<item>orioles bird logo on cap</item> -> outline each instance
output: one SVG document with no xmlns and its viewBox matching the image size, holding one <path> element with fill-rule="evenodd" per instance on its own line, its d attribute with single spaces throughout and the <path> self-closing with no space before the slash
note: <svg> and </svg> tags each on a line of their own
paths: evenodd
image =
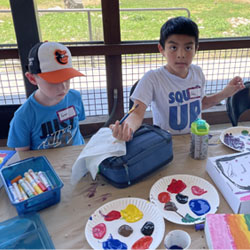
<svg viewBox="0 0 250 250">
<path fill-rule="evenodd" d="M 55 58 L 58 63 L 61 64 L 67 64 L 68 62 L 68 56 L 66 51 L 64 50 L 56 50 L 54 54 L 55 54 Z"/>
</svg>

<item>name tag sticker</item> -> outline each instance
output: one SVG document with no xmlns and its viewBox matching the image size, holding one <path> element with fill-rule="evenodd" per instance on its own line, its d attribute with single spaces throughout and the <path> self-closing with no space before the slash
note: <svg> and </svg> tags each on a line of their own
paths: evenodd
<svg viewBox="0 0 250 250">
<path fill-rule="evenodd" d="M 188 91 L 189 99 L 193 99 L 200 98 L 201 96 L 201 88 L 200 86 L 196 86 L 196 87 L 189 88 Z"/>
<path fill-rule="evenodd" d="M 77 114 L 74 106 L 71 106 L 65 109 L 63 109 L 59 111 L 57 111 L 57 115 L 59 119 L 60 122 L 62 122 L 71 118 L 75 117 Z"/>
</svg>

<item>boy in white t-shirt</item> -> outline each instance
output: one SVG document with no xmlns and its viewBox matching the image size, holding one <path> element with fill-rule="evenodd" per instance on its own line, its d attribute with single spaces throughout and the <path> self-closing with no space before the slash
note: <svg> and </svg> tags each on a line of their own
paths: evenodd
<svg viewBox="0 0 250 250">
<path fill-rule="evenodd" d="M 169 20 L 162 26 L 160 34 L 160 40 L 158 46 L 159 52 L 167 59 L 167 64 L 155 70 L 151 70 L 145 74 L 139 82 L 134 92 L 131 97 L 135 105 L 140 104 L 120 126 L 119 121 L 109 127 L 113 130 L 113 136 L 120 140 L 128 141 L 131 140 L 133 133 L 139 128 L 142 123 L 147 106 L 151 103 L 153 119 L 153 123 L 163 129 L 168 130 L 173 134 L 185 134 L 190 132 L 191 123 L 201 115 L 202 109 L 207 109 L 217 104 L 222 100 L 234 94 L 244 87 L 242 79 L 238 76 L 234 77 L 223 90 L 215 94 L 207 96 L 204 95 L 205 81 L 204 75 L 200 67 L 192 64 L 192 61 L 198 48 L 199 31 L 195 22 L 188 18 L 182 17 L 177 17 Z"/>
</svg>

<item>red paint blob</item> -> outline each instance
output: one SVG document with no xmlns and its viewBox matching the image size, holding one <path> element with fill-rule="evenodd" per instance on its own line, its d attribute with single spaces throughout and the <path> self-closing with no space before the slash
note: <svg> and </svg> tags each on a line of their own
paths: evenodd
<svg viewBox="0 0 250 250">
<path fill-rule="evenodd" d="M 98 239 L 102 239 L 106 233 L 106 225 L 103 223 L 101 223 L 97 225 L 92 228 L 92 232 L 94 237 Z"/>
<path fill-rule="evenodd" d="M 195 195 L 199 196 L 205 193 L 207 193 L 207 191 L 197 186 L 192 186 L 191 189 L 192 193 Z"/>
<path fill-rule="evenodd" d="M 170 197 L 171 198 L 169 193 L 165 192 L 162 192 L 158 194 L 158 200 L 162 203 L 166 203 L 170 201 Z"/>
<path fill-rule="evenodd" d="M 111 221 L 119 219 L 121 216 L 120 212 L 115 210 L 113 210 L 110 212 L 106 215 L 105 214 L 104 220 L 107 221 Z"/>
<path fill-rule="evenodd" d="M 151 244 L 153 240 L 154 239 L 150 236 L 145 236 L 143 237 L 138 240 L 132 245 L 131 249 L 148 249 Z"/>
<path fill-rule="evenodd" d="M 181 180 L 172 179 L 171 183 L 168 186 L 167 191 L 171 192 L 169 193 L 173 193 L 177 194 L 181 192 L 186 188 L 186 184 Z"/>
</svg>

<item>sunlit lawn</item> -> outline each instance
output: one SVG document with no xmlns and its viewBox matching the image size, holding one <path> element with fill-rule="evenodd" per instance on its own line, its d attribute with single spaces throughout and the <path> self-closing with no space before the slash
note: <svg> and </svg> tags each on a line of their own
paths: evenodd
<svg viewBox="0 0 250 250">
<path fill-rule="evenodd" d="M 201 38 L 231 37 L 250 36 L 250 18 L 249 13 L 250 5 L 250 1 L 246 0 L 211 0 L 207 1 L 201 0 L 178 0 L 172 1 L 168 0 L 164 1 L 160 0 L 120 0 L 120 8 L 160 8 L 183 7 L 188 8 L 191 13 L 191 17 L 199 26 Z M 80 13 L 40 13 L 39 18 L 42 37 L 43 40 L 66 42 L 90 41 L 87 16 L 85 12 Z M 163 23 L 170 17 L 181 15 L 187 16 L 186 11 L 147 11 L 143 12 L 137 11 L 135 12 L 121 11 L 120 14 L 121 36 L 122 40 L 157 40 L 159 37 L 159 30 Z M 12 21 L 11 14 L 4 14 L 0 13 L 0 44 L 16 43 L 14 30 Z M 92 26 L 92 40 L 102 40 L 102 19 L 101 12 L 92 12 L 91 16 Z M 57 7 L 64 8 L 63 0 L 38 0 L 38 9 L 44 9 Z M 100 1 L 94 0 L 83 1 L 84 8 L 100 8 Z M 9 0 L 0 0 L 0 9 L 5 9 L 9 8 Z"/>
</svg>

